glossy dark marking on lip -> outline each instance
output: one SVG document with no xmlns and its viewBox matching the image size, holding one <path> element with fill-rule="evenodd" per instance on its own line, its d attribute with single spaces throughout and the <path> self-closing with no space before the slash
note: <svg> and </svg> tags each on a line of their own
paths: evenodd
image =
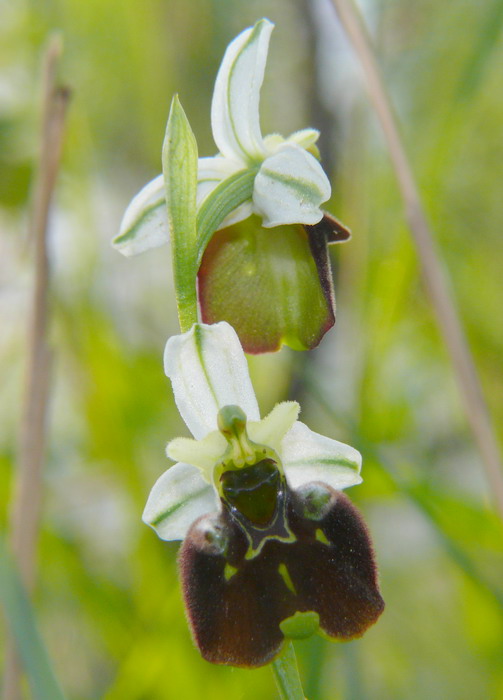
<svg viewBox="0 0 503 700">
<path fill-rule="evenodd" d="M 252 523 L 259 527 L 265 527 L 270 524 L 275 514 L 278 502 L 278 493 L 280 485 L 280 475 L 275 462 L 271 459 L 265 459 L 252 466 L 242 468 L 235 471 L 227 471 L 223 473 L 220 479 L 222 486 L 222 493 L 229 504 L 235 508 Z"/>
</svg>

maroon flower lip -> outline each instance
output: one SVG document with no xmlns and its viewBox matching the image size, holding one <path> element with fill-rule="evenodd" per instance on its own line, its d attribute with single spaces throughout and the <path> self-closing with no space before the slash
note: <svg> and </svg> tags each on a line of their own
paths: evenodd
<svg viewBox="0 0 503 700">
<path fill-rule="evenodd" d="M 347 641 L 360 636 L 377 620 L 385 606 L 379 591 L 373 549 L 366 526 L 360 514 L 345 495 L 322 484 L 330 497 L 320 519 L 309 518 L 309 504 L 300 493 L 287 489 L 287 522 L 296 540 L 289 542 L 269 539 L 254 558 L 246 558 L 249 542 L 242 525 L 231 518 L 227 509 L 213 516 L 210 530 L 206 527 L 207 515 L 193 524 L 180 550 L 179 563 L 185 604 L 194 639 L 203 657 L 213 663 L 252 668 L 269 663 L 281 650 L 284 640 L 280 625 L 297 613 L 313 612 L 318 615 L 320 629 L 332 639 Z"/>
</svg>

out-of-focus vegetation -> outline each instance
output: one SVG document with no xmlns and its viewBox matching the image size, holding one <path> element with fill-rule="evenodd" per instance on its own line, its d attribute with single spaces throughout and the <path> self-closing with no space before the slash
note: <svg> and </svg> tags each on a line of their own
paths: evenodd
<svg viewBox="0 0 503 700">
<path fill-rule="evenodd" d="M 100 0 L 17 1 L 0 3 L 0 169 L 1 283 L 0 526 L 5 529 L 15 467 L 32 257 L 25 231 L 31 178 L 37 151 L 40 59 L 48 34 L 60 29 L 65 45 L 61 79 L 74 90 L 51 228 L 52 296 L 51 341 L 55 351 L 35 612 L 57 675 L 70 698 L 120 700 L 275 698 L 271 670 L 247 671 L 214 667 L 199 659 L 186 625 L 176 573 L 177 543 L 162 543 L 139 519 L 154 479 L 167 467 L 164 443 L 186 430 L 176 412 L 160 358 L 166 338 L 177 330 L 167 248 L 125 260 L 109 247 L 129 198 L 160 169 L 161 146 L 171 94 L 178 92 L 198 140 L 201 156 L 214 154 L 208 115 L 214 77 L 228 40 L 264 14 L 276 22 L 261 105 L 264 131 L 288 133 L 308 125 L 322 129 L 321 154 L 331 170 L 334 194 L 330 209 L 354 230 L 353 240 L 334 251 L 338 322 L 317 351 L 308 356 L 286 351 L 250 361 L 263 413 L 279 399 L 293 396 L 303 404 L 303 420 L 316 430 L 355 445 L 364 454 L 364 484 L 348 494 L 360 505 L 373 533 L 387 610 L 363 639 L 342 646 L 317 638 L 296 645 L 309 700 L 476 699 L 503 697 L 502 532 L 462 410 L 453 374 L 419 275 L 416 255 L 404 221 L 403 208 L 376 120 L 364 93 L 359 68 L 326 0 Z M 503 160 L 502 1 L 373 0 L 364 6 L 427 211 L 446 264 L 500 440 L 503 421 L 503 287 L 501 164 Z"/>
</svg>

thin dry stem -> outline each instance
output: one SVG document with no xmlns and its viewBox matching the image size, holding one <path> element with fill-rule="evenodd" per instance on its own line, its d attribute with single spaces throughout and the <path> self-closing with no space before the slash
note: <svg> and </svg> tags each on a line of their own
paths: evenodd
<svg viewBox="0 0 503 700">
<path fill-rule="evenodd" d="M 369 36 L 360 13 L 353 0 L 332 0 L 340 20 L 353 45 L 362 65 L 369 94 L 382 127 L 400 190 L 404 201 L 408 223 L 416 246 L 422 269 L 423 278 L 435 312 L 440 330 L 449 352 L 468 422 L 480 452 L 486 475 L 495 504 L 503 518 L 503 473 L 498 444 L 467 340 L 459 318 L 446 270 L 434 241 L 419 195 L 415 180 L 401 140 L 396 120 L 382 79 Z"/>
<path fill-rule="evenodd" d="M 44 458 L 51 361 L 51 352 L 47 342 L 48 308 L 48 298 L 50 271 L 47 250 L 47 236 L 50 208 L 61 156 L 65 118 L 70 91 L 57 85 L 56 75 L 62 48 L 58 38 L 53 38 L 50 42 L 44 57 L 43 71 L 42 122 L 38 170 L 33 190 L 33 197 L 29 229 L 30 238 L 35 248 L 35 273 L 28 332 L 28 346 L 23 407 L 20 430 L 19 458 L 10 521 L 10 543 L 23 583 L 29 591 L 33 589 L 36 569 L 36 553 L 42 498 L 42 471 Z M 7 648 L 4 690 L 6 700 L 17 700 L 20 696 L 20 670 L 14 647 L 11 643 Z"/>
</svg>

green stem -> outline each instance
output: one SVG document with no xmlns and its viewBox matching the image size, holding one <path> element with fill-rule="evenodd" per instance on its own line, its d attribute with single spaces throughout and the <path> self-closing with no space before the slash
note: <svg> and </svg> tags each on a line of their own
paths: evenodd
<svg viewBox="0 0 503 700">
<path fill-rule="evenodd" d="M 287 642 L 280 656 L 271 663 L 281 700 L 305 700 L 304 693 L 298 671 L 294 647 L 292 642 Z"/>
<path fill-rule="evenodd" d="M 196 283 L 197 273 L 197 247 L 196 206 L 197 172 L 198 165 L 197 144 L 189 123 L 176 95 L 172 101 L 163 148 L 163 171 L 166 194 L 166 201 L 170 231 L 175 292 L 180 328 L 182 332 L 187 332 L 198 319 Z"/>
</svg>

